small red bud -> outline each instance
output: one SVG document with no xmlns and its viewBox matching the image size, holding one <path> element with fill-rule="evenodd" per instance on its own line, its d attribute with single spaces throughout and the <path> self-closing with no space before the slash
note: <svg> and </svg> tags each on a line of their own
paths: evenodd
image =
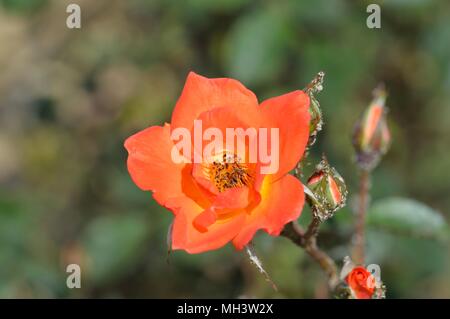
<svg viewBox="0 0 450 319">
<path fill-rule="evenodd" d="M 353 293 L 354 298 L 359 299 L 371 299 L 376 289 L 376 280 L 374 276 L 362 266 L 357 266 L 352 269 L 345 279 L 346 282 Z"/>
<path fill-rule="evenodd" d="M 341 299 L 384 299 L 386 296 L 386 287 L 381 280 L 380 275 L 380 270 L 378 265 L 374 264 L 366 266 L 354 264 L 350 257 L 346 256 L 343 261 L 343 264 L 340 275 L 340 281 L 335 290 L 335 297 Z"/>
</svg>

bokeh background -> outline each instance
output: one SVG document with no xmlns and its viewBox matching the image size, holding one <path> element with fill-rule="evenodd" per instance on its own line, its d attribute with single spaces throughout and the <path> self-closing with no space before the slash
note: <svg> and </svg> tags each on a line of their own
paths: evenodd
<svg viewBox="0 0 450 319">
<path fill-rule="evenodd" d="M 257 253 L 280 292 L 275 292 L 242 253 L 228 246 L 220 250 L 197 255 L 176 251 L 167 259 L 166 235 L 172 216 L 132 183 L 126 169 L 125 138 L 143 128 L 167 122 L 190 69 L 208 77 L 236 77 L 262 99 L 303 87 L 320 70 L 326 71 L 325 90 L 318 96 L 324 112 L 325 125 L 312 152 L 312 164 L 323 151 L 346 180 L 350 191 L 349 204 L 324 226 L 318 243 L 339 262 L 349 253 L 349 241 L 352 230 L 352 207 L 359 183 L 350 138 L 353 124 L 370 100 L 372 88 L 383 81 L 388 89 L 389 123 L 393 137 L 393 146 L 373 175 L 372 200 L 376 208 L 369 227 L 368 262 L 380 265 L 389 298 L 450 297 L 450 248 L 446 223 L 450 217 L 450 2 L 437 0 L 399 0 L 381 1 L 382 29 L 366 28 L 366 7 L 370 2 L 327 0 L 306 1 L 194 0 L 98 0 L 94 1 L 0 0 L 0 298 L 137 297 L 241 297 L 313 298 L 326 296 L 326 277 L 303 251 L 284 238 L 274 238 L 260 232 L 255 240 Z M 72 2 L 80 4 L 82 12 L 82 29 L 66 28 L 66 6 Z M 82 289 L 66 288 L 66 266 L 77 262 L 82 268 Z M 409 201 L 407 206 L 399 198 L 410 198 L 423 202 L 426 207 Z M 306 224 L 310 213 L 306 208 L 300 220 Z"/>
</svg>

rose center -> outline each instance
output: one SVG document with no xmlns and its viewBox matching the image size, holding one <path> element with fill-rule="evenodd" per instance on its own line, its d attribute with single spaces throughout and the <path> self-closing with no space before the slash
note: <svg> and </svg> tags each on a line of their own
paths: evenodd
<svg viewBox="0 0 450 319">
<path fill-rule="evenodd" d="M 211 181 L 215 185 L 219 192 L 222 192 L 230 188 L 247 186 L 251 183 L 252 177 L 249 171 L 247 164 L 241 162 L 237 156 L 233 154 L 223 153 L 222 157 L 217 157 L 207 166 L 206 173 Z"/>
</svg>

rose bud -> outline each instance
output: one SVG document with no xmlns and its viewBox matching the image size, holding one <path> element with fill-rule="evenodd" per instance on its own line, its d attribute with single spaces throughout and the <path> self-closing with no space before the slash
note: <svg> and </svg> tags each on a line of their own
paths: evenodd
<svg viewBox="0 0 450 319">
<path fill-rule="evenodd" d="M 373 169 L 378 163 L 382 155 L 386 153 L 390 145 L 391 138 L 386 119 L 386 109 L 385 107 L 386 93 L 384 89 L 380 87 L 374 91 L 374 98 L 369 106 L 364 112 L 361 118 L 357 122 L 353 134 L 353 144 L 357 154 L 357 161 L 359 166 L 364 169 L 369 170 Z"/>
<path fill-rule="evenodd" d="M 320 219 L 324 220 L 332 216 L 333 213 L 338 209 L 344 206 L 346 201 L 347 191 L 345 183 L 343 179 L 337 171 L 333 167 L 332 168 L 324 157 L 321 162 L 317 165 L 315 170 L 311 177 L 307 180 L 307 185 L 313 194 L 315 198 L 309 198 L 316 214 Z"/>
<path fill-rule="evenodd" d="M 379 265 L 370 265 L 366 267 L 359 265 L 355 265 L 349 256 L 344 258 L 343 265 L 340 275 L 340 282 L 335 290 L 335 297 L 341 299 L 381 299 L 385 298 L 385 294 L 386 288 L 377 275 L 380 271 L 373 267 Z M 372 273 L 369 269 L 375 270 Z"/>
<path fill-rule="evenodd" d="M 362 266 L 358 266 L 353 268 L 350 272 L 345 279 L 346 282 L 352 291 L 353 295 L 356 299 L 371 299 L 375 291 L 375 285 L 376 281 L 374 276 Z"/>
<path fill-rule="evenodd" d="M 371 299 L 376 291 L 377 286 L 376 279 L 371 273 L 361 266 L 357 266 L 352 269 L 346 277 L 345 281 L 348 285 L 352 293 L 352 297 L 356 299 Z"/>
</svg>

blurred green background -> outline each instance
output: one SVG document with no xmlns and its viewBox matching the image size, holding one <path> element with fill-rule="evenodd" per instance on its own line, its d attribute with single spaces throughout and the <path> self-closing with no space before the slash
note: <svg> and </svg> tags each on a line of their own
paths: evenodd
<svg viewBox="0 0 450 319">
<path fill-rule="evenodd" d="M 370 100 L 372 88 L 382 80 L 388 89 L 389 124 L 393 135 L 393 146 L 373 175 L 372 198 L 375 208 L 370 220 L 368 262 L 381 265 L 381 276 L 387 287 L 387 298 L 450 297 L 450 248 L 444 219 L 450 219 L 450 2 L 437 0 L 402 0 L 380 1 L 382 29 L 366 28 L 366 6 L 372 2 L 325 0 L 308 1 L 192 0 L 53 1 L 47 0 L 0 0 L 0 297 L 232 297 L 279 297 L 310 298 L 326 296 L 326 277 L 303 251 L 284 238 L 274 238 L 260 232 L 256 239 L 256 250 L 279 290 L 275 292 L 241 252 L 236 252 L 230 245 L 220 250 L 197 255 L 175 251 L 167 264 L 166 235 L 172 216 L 133 184 L 127 172 L 123 140 L 138 130 L 168 121 L 189 70 L 210 77 L 231 77 L 239 79 L 262 99 L 303 87 L 320 70 L 326 71 L 325 90 L 318 96 L 324 112 L 325 125 L 313 150 L 313 164 L 323 151 L 346 180 L 352 195 L 356 194 L 358 177 L 354 164 L 350 135 L 355 121 Z M 339 262 L 349 251 L 354 197 L 324 228 L 318 242 Z M 66 28 L 66 6 L 73 1 L 82 7 L 82 29 Z M 82 289 L 66 288 L 66 266 L 76 262 L 82 267 Z M 394 199 L 401 197 L 413 198 L 425 203 L 427 207 Z M 310 214 L 306 208 L 300 220 L 305 224 Z"/>
</svg>

